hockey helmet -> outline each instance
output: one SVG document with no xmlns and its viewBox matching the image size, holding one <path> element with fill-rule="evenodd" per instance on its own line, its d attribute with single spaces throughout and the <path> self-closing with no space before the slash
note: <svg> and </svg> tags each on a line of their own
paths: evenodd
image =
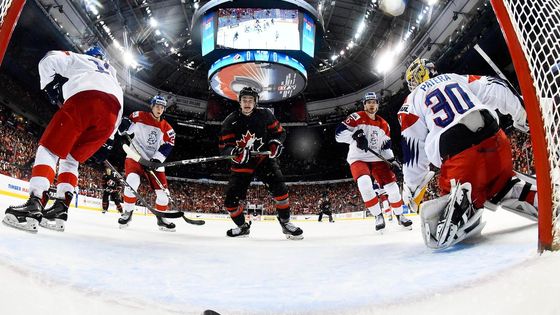
<svg viewBox="0 0 560 315">
<path fill-rule="evenodd" d="M 167 102 L 163 96 L 157 95 L 158 96 L 154 96 L 150 101 L 150 106 L 159 105 L 163 106 L 165 109 L 167 106 Z"/>
<path fill-rule="evenodd" d="M 254 97 L 255 101 L 255 103 L 258 103 L 259 94 L 256 89 L 255 89 L 251 87 L 244 87 L 244 89 L 243 87 L 239 93 L 238 100 L 239 101 L 241 101 L 241 98 L 244 96 L 250 96 Z"/>
<path fill-rule="evenodd" d="M 84 54 L 98 58 L 99 58 L 103 60 L 105 59 L 105 54 L 101 47 L 97 46 L 91 46 L 91 47 L 87 49 L 84 53 Z"/>
<path fill-rule="evenodd" d="M 437 73 L 434 63 L 426 59 L 417 58 L 417 59 L 413 61 L 411 65 L 407 68 L 406 73 L 406 79 L 410 91 L 414 90 L 417 86 L 428 80 L 438 74 Z"/>
<path fill-rule="evenodd" d="M 378 98 L 375 92 L 366 92 L 363 99 L 363 104 L 364 104 L 369 100 L 376 100 L 374 101 L 378 102 Z"/>
</svg>

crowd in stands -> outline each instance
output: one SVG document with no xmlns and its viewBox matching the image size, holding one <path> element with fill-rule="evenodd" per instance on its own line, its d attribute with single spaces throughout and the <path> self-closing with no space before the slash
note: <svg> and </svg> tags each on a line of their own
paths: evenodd
<svg viewBox="0 0 560 315">
<path fill-rule="evenodd" d="M 24 180 L 29 180 L 30 172 L 37 146 L 38 138 L 35 134 L 41 128 L 34 125 L 21 116 L 0 105 L 0 173 L 5 175 Z M 351 181 L 341 183 L 314 185 L 307 185 L 295 184 L 289 186 L 291 210 L 295 214 L 318 214 L 318 201 L 325 193 L 329 196 L 333 204 L 334 213 L 357 211 L 363 208 L 363 204 L 355 183 Z M 169 186 L 176 208 L 191 211 L 214 213 L 225 213 L 223 206 L 226 185 L 174 181 L 170 181 Z M 527 135 L 514 131 L 507 131 L 512 144 L 514 160 L 514 169 L 529 174 L 534 174 L 533 157 L 529 140 Z M 102 193 L 102 184 L 101 179 L 104 172 L 103 168 L 94 164 L 85 164 L 80 166 L 79 189 L 80 193 L 92 197 L 100 198 Z M 275 214 L 274 204 L 272 199 L 263 185 L 250 186 L 246 200 L 247 204 L 262 205 L 265 214 Z M 144 181 L 138 192 L 151 202 L 155 202 L 155 195 Z M 426 199 L 432 199 L 437 197 L 437 175 L 431 182 L 426 194 Z M 302 166 L 304 162 L 297 165 Z"/>
</svg>

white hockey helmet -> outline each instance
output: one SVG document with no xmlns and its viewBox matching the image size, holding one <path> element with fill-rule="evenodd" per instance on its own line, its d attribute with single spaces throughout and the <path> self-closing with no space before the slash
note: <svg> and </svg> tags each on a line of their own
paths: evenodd
<svg viewBox="0 0 560 315">
<path fill-rule="evenodd" d="M 163 96 L 157 95 L 158 96 L 154 96 L 150 101 L 150 106 L 158 105 L 162 105 L 165 109 L 167 106 L 167 102 Z"/>
<path fill-rule="evenodd" d="M 375 92 L 366 92 L 363 99 L 363 104 L 364 104 L 369 100 L 376 100 L 374 101 L 378 102 L 378 98 Z"/>
</svg>

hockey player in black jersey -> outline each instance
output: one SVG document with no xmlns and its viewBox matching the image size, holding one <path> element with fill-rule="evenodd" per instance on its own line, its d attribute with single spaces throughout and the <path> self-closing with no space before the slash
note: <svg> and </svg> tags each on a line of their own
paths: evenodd
<svg viewBox="0 0 560 315">
<path fill-rule="evenodd" d="M 334 222 L 334 220 L 332 214 L 332 204 L 330 200 L 330 199 L 326 193 L 324 193 L 323 196 L 319 202 L 319 213 L 318 222 L 322 222 L 322 219 L 323 215 L 327 215 L 329 218 L 329 222 Z"/>
<path fill-rule="evenodd" d="M 111 198 L 115 204 L 116 207 L 120 214 L 122 211 L 121 201 L 122 203 L 121 195 L 121 189 L 122 187 L 119 180 L 115 178 L 110 169 L 106 169 L 106 174 L 102 178 L 103 195 L 102 196 L 102 213 L 106 213 L 108 211 L 109 203 L 109 198 Z"/>
<path fill-rule="evenodd" d="M 258 92 L 250 87 L 245 87 L 240 91 L 239 96 L 240 109 L 232 113 L 224 120 L 219 138 L 221 154 L 233 156 L 229 182 L 226 190 L 225 207 L 237 227 L 227 231 L 227 235 L 231 237 L 246 236 L 250 233 L 250 222 L 245 222 L 244 209 L 244 204 L 249 185 L 254 176 L 263 181 L 274 199 L 277 212 L 277 217 L 284 233 L 288 239 L 303 239 L 302 230 L 290 222 L 290 209 L 288 191 L 276 158 L 281 154 L 286 133 L 271 111 L 265 108 L 256 107 L 258 100 Z M 266 151 L 270 151 L 270 155 L 251 155 L 251 151 Z"/>
</svg>

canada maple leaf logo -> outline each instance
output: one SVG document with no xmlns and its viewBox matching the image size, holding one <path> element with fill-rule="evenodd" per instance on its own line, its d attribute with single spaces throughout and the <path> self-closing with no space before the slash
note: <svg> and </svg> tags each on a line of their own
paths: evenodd
<svg viewBox="0 0 560 315">
<path fill-rule="evenodd" d="M 255 151 L 259 151 L 263 144 L 262 138 L 257 138 L 255 134 L 250 132 L 251 131 L 247 131 L 242 137 L 241 140 L 236 140 L 236 145 L 239 147 L 246 148 L 244 147 L 250 148 L 250 149 Z"/>
</svg>

